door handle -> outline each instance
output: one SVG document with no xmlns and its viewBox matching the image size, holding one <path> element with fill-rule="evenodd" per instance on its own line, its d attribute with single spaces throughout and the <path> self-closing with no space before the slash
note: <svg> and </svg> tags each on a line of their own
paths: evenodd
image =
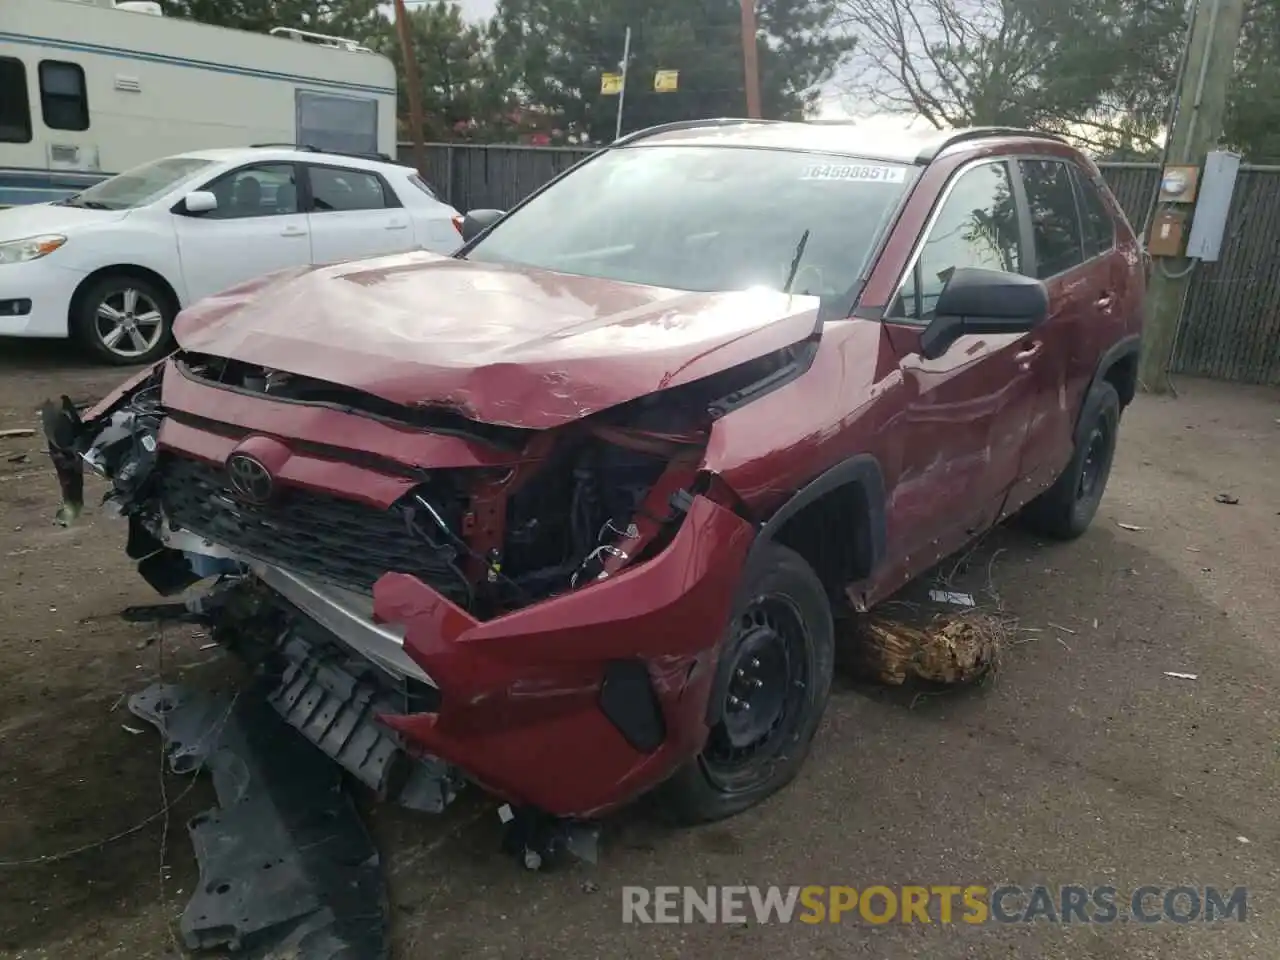
<svg viewBox="0 0 1280 960">
<path fill-rule="evenodd" d="M 387 225 L 385 229 L 390 230 L 398 230 L 405 229 L 407 225 L 406 221 L 393 220 Z"/>
<path fill-rule="evenodd" d="M 1027 363 L 1039 355 L 1043 348 L 1043 342 L 1036 341 L 1025 349 L 1015 353 L 1014 357 L 1015 361 L 1021 364 Z"/>
<path fill-rule="evenodd" d="M 1101 295 L 1095 302 L 1095 306 L 1101 309 L 1109 308 L 1114 303 L 1114 296 L 1109 292 Z"/>
<path fill-rule="evenodd" d="M 301 237 L 306 235 L 307 231 L 299 227 L 285 227 L 281 232 L 281 236 L 288 237 Z"/>
</svg>

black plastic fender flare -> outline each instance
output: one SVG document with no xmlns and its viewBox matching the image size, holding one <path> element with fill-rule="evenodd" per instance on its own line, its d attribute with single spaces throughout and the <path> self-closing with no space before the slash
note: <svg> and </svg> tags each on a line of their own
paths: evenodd
<svg viewBox="0 0 1280 960">
<path fill-rule="evenodd" d="M 762 544 L 771 542 L 789 521 L 806 507 L 832 491 L 851 484 L 858 484 L 864 492 L 868 506 L 869 540 L 871 553 L 869 567 L 873 570 L 878 567 L 886 554 L 887 544 L 886 496 L 884 478 L 878 461 L 871 454 L 858 454 L 831 467 L 797 491 L 760 527 L 748 557 L 759 550 Z"/>
<path fill-rule="evenodd" d="M 1115 343 L 1104 352 L 1096 365 L 1095 370 L 1082 396 L 1072 436 L 1078 443 L 1081 426 L 1081 420 L 1087 400 L 1093 388 L 1100 380 L 1104 379 L 1107 372 L 1114 364 L 1130 355 L 1140 356 L 1141 346 L 1141 334 L 1132 334 L 1124 337 Z M 1135 393 L 1138 386 L 1135 379 Z"/>
</svg>

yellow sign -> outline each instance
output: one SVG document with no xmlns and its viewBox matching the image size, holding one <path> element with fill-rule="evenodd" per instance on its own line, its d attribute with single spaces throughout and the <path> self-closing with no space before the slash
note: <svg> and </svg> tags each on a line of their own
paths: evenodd
<svg viewBox="0 0 1280 960">
<path fill-rule="evenodd" d="M 676 92 L 678 89 L 678 82 L 679 70 L 659 70 L 655 72 L 654 83 L 654 90 L 659 93 L 666 92 Z"/>
<path fill-rule="evenodd" d="M 601 79 L 601 95 L 619 95 L 623 88 L 623 78 L 621 74 L 613 73 L 603 73 Z"/>
</svg>

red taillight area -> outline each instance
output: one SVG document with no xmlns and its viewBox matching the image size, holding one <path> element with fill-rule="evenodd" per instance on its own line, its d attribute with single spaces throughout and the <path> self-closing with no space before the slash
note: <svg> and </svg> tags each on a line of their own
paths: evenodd
<svg viewBox="0 0 1280 960">
<path fill-rule="evenodd" d="M 461 236 L 463 229 L 464 216 L 459 215 L 454 215 L 451 219 L 454 227 Z"/>
</svg>

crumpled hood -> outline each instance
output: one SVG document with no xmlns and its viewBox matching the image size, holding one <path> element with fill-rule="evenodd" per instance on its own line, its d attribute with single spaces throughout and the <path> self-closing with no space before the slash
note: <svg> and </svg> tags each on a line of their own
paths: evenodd
<svg viewBox="0 0 1280 960">
<path fill-rule="evenodd" d="M 704 294 L 460 260 L 424 253 L 411 254 L 279 273 L 240 286 L 188 308 L 179 318 L 174 332 L 182 349 L 247 362 L 349 386 L 403 405 L 448 407 L 476 421 L 535 429 L 548 428 L 659 390 L 693 381 L 803 340 L 815 330 L 818 299 L 766 290 Z"/>
</svg>

